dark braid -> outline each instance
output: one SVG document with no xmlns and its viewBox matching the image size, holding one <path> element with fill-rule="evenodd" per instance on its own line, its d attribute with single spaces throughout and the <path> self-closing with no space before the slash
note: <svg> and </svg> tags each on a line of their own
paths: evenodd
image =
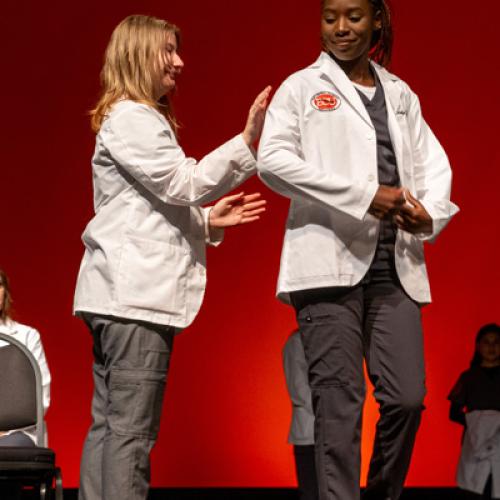
<svg viewBox="0 0 500 500">
<path fill-rule="evenodd" d="M 371 44 L 371 51 L 370 55 L 373 60 L 385 67 L 388 66 L 391 60 L 393 43 L 393 35 L 391 11 L 387 0 L 369 0 L 373 7 L 374 15 L 379 12 L 382 26 L 381 29 L 374 32 Z"/>
</svg>

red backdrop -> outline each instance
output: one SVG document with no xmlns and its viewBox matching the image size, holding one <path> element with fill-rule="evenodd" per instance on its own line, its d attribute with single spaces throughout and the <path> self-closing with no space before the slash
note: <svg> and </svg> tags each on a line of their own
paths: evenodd
<svg viewBox="0 0 500 500">
<path fill-rule="evenodd" d="M 98 96 L 98 77 L 105 45 L 114 26 L 126 15 L 139 12 L 166 18 L 182 27 L 185 68 L 175 102 L 184 127 L 180 141 L 188 154 L 198 158 L 242 129 L 249 104 L 265 84 L 276 86 L 289 74 L 316 59 L 319 45 L 319 2 L 253 0 L 249 3 L 220 0 L 193 2 L 152 0 L 103 2 L 89 0 L 79 4 L 64 2 L 9 2 L 1 20 L 2 54 L 2 233 L 0 243 L 0 263 L 11 276 L 18 319 L 41 330 L 53 378 L 51 407 L 48 416 L 50 441 L 63 468 L 66 486 L 77 486 L 80 451 L 89 421 L 91 390 L 91 340 L 82 323 L 71 315 L 73 289 L 82 251 L 80 235 L 92 212 L 90 160 L 95 142 L 85 115 Z M 453 198 L 463 210 L 434 246 L 427 248 L 434 304 L 424 309 L 428 397 L 408 482 L 412 485 L 452 485 L 459 450 L 460 428 L 447 420 L 447 392 L 472 355 L 473 335 L 482 323 L 498 320 L 499 244 L 497 186 L 499 181 L 498 110 L 497 18 L 500 14 L 500 2 L 489 0 L 479 9 L 459 8 L 457 2 L 394 0 L 396 43 L 393 68 L 420 95 L 425 115 L 450 155 L 455 175 Z M 153 452 L 153 486 L 289 486 L 294 484 L 292 455 L 286 439 L 291 412 L 281 368 L 281 347 L 295 324 L 292 310 L 276 301 L 274 295 L 287 202 L 252 178 L 245 189 L 262 191 L 269 202 L 268 215 L 257 225 L 231 230 L 221 248 L 209 252 L 209 282 L 204 306 L 194 325 L 177 338 L 158 445 Z M 377 412 L 373 400 L 367 401 L 363 447 L 364 475 Z"/>
</svg>

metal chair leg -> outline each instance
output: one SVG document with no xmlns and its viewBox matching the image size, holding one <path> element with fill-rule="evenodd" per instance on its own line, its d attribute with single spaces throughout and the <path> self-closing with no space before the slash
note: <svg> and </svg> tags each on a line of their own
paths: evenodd
<svg viewBox="0 0 500 500">
<path fill-rule="evenodd" d="M 42 482 L 40 485 L 40 496 L 39 494 L 40 500 L 46 500 L 47 488 L 47 486 L 45 482 Z"/>
<path fill-rule="evenodd" d="M 55 472 L 55 500 L 63 500 L 63 494 L 62 475 L 60 467 L 56 467 Z"/>
</svg>

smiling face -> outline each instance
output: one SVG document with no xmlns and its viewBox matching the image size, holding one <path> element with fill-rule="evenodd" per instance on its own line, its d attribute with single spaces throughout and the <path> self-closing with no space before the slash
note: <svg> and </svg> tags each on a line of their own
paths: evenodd
<svg viewBox="0 0 500 500">
<path fill-rule="evenodd" d="M 488 332 L 482 336 L 477 345 L 477 351 L 481 357 L 482 361 L 481 365 L 486 367 L 490 366 L 495 366 L 500 364 L 500 334 L 496 332 Z"/>
<path fill-rule="evenodd" d="M 171 32 L 166 34 L 164 46 L 160 49 L 158 70 L 159 74 L 159 79 L 157 95 L 157 99 L 171 92 L 176 87 L 176 79 L 180 74 L 184 64 L 178 53 L 178 44 L 176 35 Z"/>
<path fill-rule="evenodd" d="M 382 25 L 379 12 L 375 12 L 369 0 L 324 0 L 323 5 L 321 27 L 321 32 L 324 48 L 338 60 L 347 62 L 367 58 L 370 50 L 374 31 L 380 30 Z"/>
</svg>

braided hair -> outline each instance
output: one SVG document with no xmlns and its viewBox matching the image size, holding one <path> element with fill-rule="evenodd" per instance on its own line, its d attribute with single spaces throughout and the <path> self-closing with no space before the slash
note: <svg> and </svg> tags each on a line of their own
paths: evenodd
<svg viewBox="0 0 500 500">
<path fill-rule="evenodd" d="M 391 60 L 393 44 L 393 32 L 391 11 L 387 0 L 369 0 L 373 8 L 374 15 L 379 13 L 381 20 L 381 30 L 374 31 L 371 43 L 371 51 L 370 53 L 371 59 L 385 67 L 389 65 Z"/>
</svg>

